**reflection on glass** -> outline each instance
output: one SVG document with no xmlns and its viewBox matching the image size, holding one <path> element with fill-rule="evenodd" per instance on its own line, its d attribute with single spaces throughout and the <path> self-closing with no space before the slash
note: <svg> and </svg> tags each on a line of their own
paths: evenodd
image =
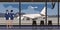
<svg viewBox="0 0 60 30">
<path fill-rule="evenodd" d="M 23 17 L 23 18 L 21 18 L 21 26 L 22 25 L 32 25 L 33 21 L 36 21 L 37 25 L 40 25 L 40 21 L 42 20 L 45 21 L 45 3 L 43 2 L 21 2 L 21 13 L 25 13 L 20 16 Z M 26 19 L 30 20 L 28 22 Z M 24 17 L 25 20 L 23 20 L 22 20 Z M 29 18 L 27 18 L 27 17 L 28 17 Z"/>
<path fill-rule="evenodd" d="M 19 20 L 17 18 L 19 10 L 19 3 L 17 2 L 12 3 L 14 2 L 0 2 L 0 25 L 6 25 L 6 21 L 7 21 L 5 18 L 5 13 L 7 13 L 6 10 L 10 11 L 9 12 L 9 16 L 9 20 L 13 20 L 11 19 L 10 18 L 11 17 L 15 16 L 14 17 L 13 22 L 12 21 L 13 25 L 19 25 Z M 14 15 L 12 16 L 12 12 L 13 12 Z M 10 10 L 14 10 L 12 11 Z M 8 17 L 7 15 L 6 17 Z"/>
<path fill-rule="evenodd" d="M 59 26 L 60 24 L 60 1 L 59 3 Z"/>
<path fill-rule="evenodd" d="M 48 22 L 52 23 L 52 25 L 58 25 L 58 17 L 57 19 L 58 15 L 57 17 L 58 13 L 58 3 L 56 1 L 55 6 L 52 10 L 52 4 L 51 3 L 53 2 L 48 2 L 47 5 L 47 17 L 48 15 L 47 22 L 50 23 Z M 52 22 L 50 22 L 50 21 L 51 21 Z"/>
</svg>

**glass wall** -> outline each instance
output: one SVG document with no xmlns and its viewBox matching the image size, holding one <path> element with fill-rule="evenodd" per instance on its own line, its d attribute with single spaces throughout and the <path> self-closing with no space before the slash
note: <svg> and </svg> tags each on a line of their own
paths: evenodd
<svg viewBox="0 0 60 30">
<path fill-rule="evenodd" d="M 11 13 L 11 10 L 13 10 L 14 18 L 12 23 L 14 24 L 12 25 L 19 25 L 19 19 L 17 18 L 19 13 L 19 2 L 0 2 L 0 25 L 6 25 L 7 22 L 6 17 L 6 16 L 9 17 L 6 15 L 5 15 L 7 12 L 8 9 L 8 13 Z M 10 15 L 8 20 L 12 20 L 10 18 Z"/>
<path fill-rule="evenodd" d="M 58 2 L 53 2 L 53 5 L 52 2 L 47 2 L 47 7 L 46 7 L 46 3 L 45 2 L 21 2 L 21 13 L 22 13 L 21 18 L 23 18 L 23 19 L 21 19 L 21 25 L 32 25 L 33 24 L 33 21 L 35 19 L 37 25 L 40 25 L 43 24 L 43 25 L 46 25 L 46 21 L 47 21 L 47 25 L 58 25 Z M 46 8 L 47 8 L 47 20 L 46 20 L 46 16 L 45 16 L 46 15 Z M 36 17 L 35 16 L 36 15 Z M 24 18 L 23 17 L 24 17 Z"/>
<path fill-rule="evenodd" d="M 47 2 L 47 21 L 48 25 L 58 25 L 58 3 L 57 2 L 53 2 L 56 4 L 52 5 L 52 2 Z"/>
<path fill-rule="evenodd" d="M 21 25 L 31 25 L 35 23 L 35 24 L 39 25 L 43 24 L 44 26 L 45 19 L 45 15 L 44 17 L 45 13 L 45 3 L 43 2 L 21 2 L 21 14 L 22 12 L 21 19 Z"/>
<path fill-rule="evenodd" d="M 45 12 L 46 12 L 46 3 L 45 2 L 21 2 L 21 4 L 19 4 L 19 2 L 0 2 L 0 25 L 5 25 L 6 24 L 6 18 L 5 18 L 5 14 L 7 9 L 9 11 L 9 14 L 12 9 L 14 14 L 14 20 L 13 20 L 13 25 L 19 25 L 20 24 L 20 25 L 33 25 L 35 23 L 36 25 L 45 25 L 46 22 L 46 18 L 45 18 L 46 16 L 45 16 L 46 15 Z M 54 3 L 54 5 L 52 5 L 52 2 L 47 2 L 47 25 L 58 25 L 58 3 L 56 2 Z M 60 11 L 59 11 L 59 15 L 60 15 Z M 60 7 L 59 7 L 59 10 L 60 10 Z M 60 17 L 59 20 L 60 20 Z M 60 21 L 59 22 L 60 23 Z M 60 4 L 59 4 L 60 5 Z M 21 16 L 21 17 L 20 16 Z M 19 17 L 20 17 L 20 18 Z M 10 19 L 9 20 L 10 20 Z"/>
<path fill-rule="evenodd" d="M 60 1 L 59 3 L 59 26 L 60 24 Z"/>
</svg>

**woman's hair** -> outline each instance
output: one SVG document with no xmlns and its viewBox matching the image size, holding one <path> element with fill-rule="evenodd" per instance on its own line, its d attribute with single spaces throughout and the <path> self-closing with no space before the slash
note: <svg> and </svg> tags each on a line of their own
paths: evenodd
<svg viewBox="0 0 60 30">
<path fill-rule="evenodd" d="M 10 11 L 13 12 L 13 10 Z"/>
</svg>

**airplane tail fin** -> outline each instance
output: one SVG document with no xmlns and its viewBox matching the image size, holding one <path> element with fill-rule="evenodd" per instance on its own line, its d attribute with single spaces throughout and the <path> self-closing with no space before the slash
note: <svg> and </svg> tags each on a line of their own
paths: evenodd
<svg viewBox="0 0 60 30">
<path fill-rule="evenodd" d="M 41 15 L 45 16 L 46 14 L 45 15 L 46 10 L 45 12 L 46 8 L 45 6 L 40 13 Z"/>
</svg>

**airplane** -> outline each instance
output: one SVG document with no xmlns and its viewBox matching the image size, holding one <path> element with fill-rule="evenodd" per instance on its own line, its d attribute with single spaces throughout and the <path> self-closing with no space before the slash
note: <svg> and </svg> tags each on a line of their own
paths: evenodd
<svg viewBox="0 0 60 30">
<path fill-rule="evenodd" d="M 46 7 L 44 7 L 40 13 L 41 14 L 25 14 L 21 16 L 21 20 L 28 19 L 32 19 L 39 18 L 43 18 L 44 20 L 46 13 L 45 15 L 46 10 L 45 12 Z M 16 18 L 19 19 L 19 16 Z"/>
<path fill-rule="evenodd" d="M 45 18 L 46 14 L 45 15 L 46 10 L 45 12 L 46 7 L 44 7 L 40 13 L 41 14 L 25 14 L 20 18 L 23 19 L 22 17 L 28 17 L 30 18 L 32 16 L 35 17 L 35 15 L 40 17 L 43 18 L 41 17 Z M 54 9 L 56 2 L 52 2 L 52 8 L 50 9 Z M 31 5 L 31 8 L 39 8 L 37 7 L 32 7 Z M 16 18 L 19 19 L 19 16 Z M 48 16 L 47 15 L 47 17 L 48 17 Z M 30 16 L 30 17 L 29 17 L 29 16 Z"/>
</svg>

